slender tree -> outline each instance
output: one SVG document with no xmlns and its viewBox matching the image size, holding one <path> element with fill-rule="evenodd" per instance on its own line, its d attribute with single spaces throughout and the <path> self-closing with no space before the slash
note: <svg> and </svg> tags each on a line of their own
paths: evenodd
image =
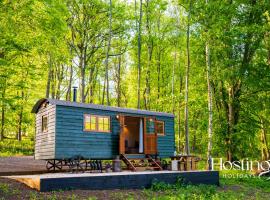
<svg viewBox="0 0 270 200">
<path fill-rule="evenodd" d="M 177 63 L 177 53 L 176 48 L 175 46 L 174 56 L 174 60 L 172 74 L 172 112 L 174 115 L 175 111 L 175 67 Z"/>
<path fill-rule="evenodd" d="M 190 24 L 191 14 L 192 2 L 193 1 L 189 0 L 188 17 L 187 25 L 187 29 L 186 36 L 187 36 L 186 43 L 187 61 L 186 68 L 185 93 L 185 148 L 186 154 L 190 155 L 189 142 L 189 126 L 188 122 L 189 118 L 188 106 L 189 84 L 189 80 L 190 62 Z"/>
<path fill-rule="evenodd" d="M 210 160 L 212 155 L 212 138 L 213 132 L 212 134 L 213 120 L 213 112 L 212 97 L 211 78 L 211 71 L 210 54 L 210 50 L 209 46 L 208 37 L 205 46 L 205 51 L 206 69 L 207 85 L 208 103 L 208 141 L 207 156 L 208 160 Z M 208 2 L 208 0 L 206 0 L 206 5 Z M 207 166 L 210 167 L 210 165 Z M 208 20 L 207 18 L 206 20 Z M 206 23 L 207 25 L 207 22 Z M 207 33 L 207 30 L 206 31 Z"/>
<path fill-rule="evenodd" d="M 140 93 L 141 85 L 141 34 L 142 18 L 142 14 L 143 16 L 142 9 L 142 0 L 140 0 L 139 16 L 138 29 L 138 33 L 137 31 L 138 37 L 137 41 L 138 45 L 137 62 L 137 76 L 138 80 L 137 85 L 137 108 L 140 109 L 140 95 L 141 91 Z"/>
<path fill-rule="evenodd" d="M 106 53 L 105 66 L 105 77 L 103 89 L 103 93 L 102 104 L 104 104 L 105 89 L 106 87 L 106 104 L 109 105 L 110 105 L 109 94 L 109 77 L 108 73 L 109 69 L 108 70 L 109 62 L 109 55 L 111 46 L 112 32 L 112 0 L 109 0 L 109 33 Z"/>
<path fill-rule="evenodd" d="M 206 57 L 206 64 L 207 82 L 208 106 L 208 143 L 207 154 L 207 158 L 210 159 L 212 154 L 212 134 L 213 136 L 212 129 L 213 125 L 212 123 L 213 119 L 213 115 L 212 108 L 213 107 L 212 102 L 212 96 L 211 79 L 211 71 L 210 58 L 210 54 L 209 45 L 207 41 L 206 43 L 205 49 Z"/>
</svg>

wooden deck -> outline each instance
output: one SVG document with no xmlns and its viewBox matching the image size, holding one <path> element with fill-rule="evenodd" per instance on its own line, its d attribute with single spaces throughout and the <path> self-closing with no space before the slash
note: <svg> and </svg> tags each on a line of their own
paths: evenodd
<svg viewBox="0 0 270 200">
<path fill-rule="evenodd" d="M 81 189 L 93 190 L 116 189 L 139 189 L 146 188 L 150 187 L 154 180 L 161 181 L 167 183 L 174 184 L 181 177 L 185 182 L 193 184 L 208 184 L 219 185 L 219 171 L 190 171 L 186 172 L 172 171 L 155 171 L 133 172 L 127 171 L 125 172 L 99 173 L 87 173 L 89 172 L 75 174 L 69 173 L 44 174 L 36 175 L 7 176 L 4 178 L 10 178 L 24 183 L 30 187 L 38 190 L 44 192 L 56 190 Z"/>
</svg>

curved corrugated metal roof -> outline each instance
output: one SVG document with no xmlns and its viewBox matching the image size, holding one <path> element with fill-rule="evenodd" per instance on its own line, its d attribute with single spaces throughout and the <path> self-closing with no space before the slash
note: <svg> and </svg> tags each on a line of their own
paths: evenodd
<svg viewBox="0 0 270 200">
<path fill-rule="evenodd" d="M 40 107 L 44 102 L 48 102 L 49 104 L 56 105 L 66 106 L 75 107 L 87 108 L 101 110 L 113 111 L 123 113 L 138 114 L 154 116 L 161 116 L 170 117 L 174 117 L 174 115 L 169 113 L 159 112 L 144 110 L 134 109 L 118 107 L 108 106 L 101 105 L 95 104 L 90 104 L 75 102 L 59 100 L 46 98 L 44 98 L 37 101 L 32 110 L 32 113 L 37 113 Z"/>
</svg>

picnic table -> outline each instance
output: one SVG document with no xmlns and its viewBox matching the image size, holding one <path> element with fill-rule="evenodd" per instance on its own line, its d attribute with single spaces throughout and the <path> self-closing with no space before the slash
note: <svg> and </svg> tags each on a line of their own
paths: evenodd
<svg viewBox="0 0 270 200">
<path fill-rule="evenodd" d="M 197 164 L 200 159 L 198 159 L 200 158 L 194 155 L 178 155 L 176 156 L 171 156 L 171 161 L 175 161 L 176 159 L 178 162 L 178 170 L 181 171 L 185 171 L 196 170 L 197 168 Z"/>
</svg>

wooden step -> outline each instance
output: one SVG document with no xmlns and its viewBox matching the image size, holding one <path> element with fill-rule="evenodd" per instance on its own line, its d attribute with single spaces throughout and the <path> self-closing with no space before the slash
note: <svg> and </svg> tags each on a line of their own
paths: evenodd
<svg viewBox="0 0 270 200">
<path fill-rule="evenodd" d="M 137 171 L 137 170 L 141 171 L 146 170 L 162 170 L 162 168 L 150 155 L 138 154 L 132 154 L 125 155 L 127 154 L 121 154 L 120 157 L 122 161 L 126 164 L 127 168 L 133 171 Z M 141 163 L 139 162 L 142 161 Z M 145 157 L 142 157 L 143 156 Z"/>
<path fill-rule="evenodd" d="M 139 158 L 143 159 L 146 158 L 145 154 L 124 154 L 127 159 L 141 159 Z"/>
<path fill-rule="evenodd" d="M 137 166 L 136 171 L 146 171 L 150 170 L 153 171 L 157 169 L 158 168 L 148 167 L 138 167 Z"/>
</svg>

